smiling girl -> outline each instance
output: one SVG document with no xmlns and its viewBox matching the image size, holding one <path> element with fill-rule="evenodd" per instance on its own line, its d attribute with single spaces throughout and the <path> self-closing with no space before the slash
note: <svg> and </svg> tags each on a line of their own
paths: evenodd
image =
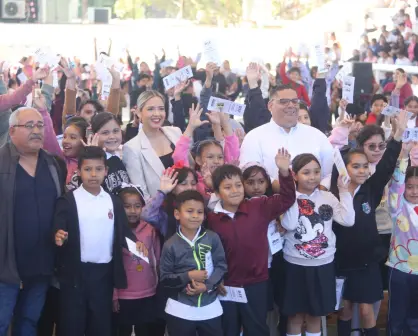
<svg viewBox="0 0 418 336">
<path fill-rule="evenodd" d="M 335 293 L 336 289 L 334 259 L 336 239 L 332 229 L 333 221 L 348 228 L 354 224 L 355 215 L 353 207 L 353 199 L 348 190 L 348 185 L 343 183 L 340 176 L 338 183 L 338 189 L 339 201 L 331 192 L 319 190 L 321 178 L 321 167 L 317 158 L 311 154 L 300 154 L 293 159 L 292 166 L 293 174 L 296 184 L 296 202 L 285 214 L 282 220 L 282 225 L 287 231 L 284 237 L 285 241 L 283 251 L 285 261 L 284 266 L 284 292 L 281 307 L 283 312 L 288 318 L 287 335 L 301 335 L 303 322 L 306 321 L 306 336 L 321 336 L 321 316 L 325 316 L 335 311 L 336 299 Z"/>
<path fill-rule="evenodd" d="M 418 307 L 416 300 L 413 299 L 418 282 L 418 263 L 417 265 L 418 253 L 417 247 L 418 239 L 418 216 L 417 212 L 418 200 L 418 167 L 408 167 L 408 161 L 409 153 L 414 143 L 410 142 L 403 145 L 401 155 L 389 186 L 389 206 L 393 221 L 393 230 L 388 261 L 387 264 L 390 268 L 389 275 L 389 293 L 390 297 L 388 311 L 388 333 L 391 335 L 412 335 L 418 334 L 418 318 L 416 314 Z"/>
<path fill-rule="evenodd" d="M 108 171 L 103 183 L 103 188 L 107 191 L 112 193 L 117 189 L 124 183 L 130 184 L 130 180 L 124 164 L 119 156 L 119 152 L 118 152 L 122 142 L 122 131 L 116 116 L 114 114 L 107 112 L 103 112 L 94 116 L 92 119 L 91 127 L 97 141 L 97 145 L 105 150 L 107 159 L 106 164 Z"/>
<path fill-rule="evenodd" d="M 383 298 L 383 288 L 379 265 L 379 261 L 385 258 L 385 249 L 382 245 L 377 228 L 376 219 L 376 210 L 380 205 L 384 192 L 385 187 L 393 173 L 401 148 L 401 139 L 408 120 L 406 112 L 402 111 L 397 122 L 397 129 L 392 140 L 385 145 L 381 134 L 372 135 L 364 144 L 372 152 L 376 152 L 375 159 L 379 160 L 378 150 L 382 152 L 386 148 L 381 159 L 377 165 L 374 174 L 370 177 L 369 158 L 362 149 L 355 149 L 348 152 L 343 158 L 351 181 L 348 188 L 354 199 L 355 223 L 352 228 L 345 228 L 341 226 L 335 226 L 334 231 L 337 237 L 337 247 L 336 258 L 338 275 L 346 277 L 343 295 L 344 307 L 340 314 L 338 324 L 338 335 L 347 336 L 351 334 L 351 324 L 353 303 L 359 303 L 359 309 L 363 327 L 366 335 L 377 335 L 376 320 L 372 305 Z M 336 168 L 333 173 L 331 184 L 331 189 L 337 197 L 336 184 L 338 173 Z M 369 125 L 365 127 L 371 127 L 376 125 Z"/>
</svg>

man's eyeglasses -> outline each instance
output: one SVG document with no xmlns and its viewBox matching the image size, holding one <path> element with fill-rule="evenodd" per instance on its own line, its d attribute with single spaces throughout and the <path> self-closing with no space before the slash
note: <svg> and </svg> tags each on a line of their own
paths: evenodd
<svg viewBox="0 0 418 336">
<path fill-rule="evenodd" d="M 12 126 L 15 128 L 22 127 L 27 128 L 25 129 L 32 131 L 36 126 L 39 130 L 43 130 L 44 126 L 44 123 L 39 121 L 40 122 L 35 123 L 33 122 L 29 122 L 25 124 L 21 125 L 22 124 L 14 125 Z"/>
<path fill-rule="evenodd" d="M 288 99 L 285 98 L 281 99 L 273 99 L 277 101 L 282 105 L 288 106 L 291 102 L 294 105 L 298 105 L 300 102 L 300 100 L 296 98 L 292 99 Z"/>
<path fill-rule="evenodd" d="M 377 144 L 371 143 L 373 144 L 365 144 L 366 147 L 371 151 L 376 151 L 376 149 L 381 150 L 379 151 L 387 149 L 386 148 L 386 143 L 382 142 L 384 143 Z"/>
</svg>

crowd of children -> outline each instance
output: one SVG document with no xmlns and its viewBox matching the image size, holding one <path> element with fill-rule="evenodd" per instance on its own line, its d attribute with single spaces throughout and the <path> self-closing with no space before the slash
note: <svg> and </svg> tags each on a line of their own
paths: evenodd
<svg viewBox="0 0 418 336">
<path fill-rule="evenodd" d="M 321 336 L 321 318 L 338 310 L 338 335 L 350 336 L 356 318 L 360 318 L 360 325 L 366 335 L 378 336 L 376 306 L 383 298 L 385 283 L 389 286 L 388 330 L 391 335 L 418 334 L 418 306 L 413 297 L 417 286 L 418 231 L 418 170 L 415 165 L 418 146 L 413 141 L 402 142 L 405 129 L 415 127 L 418 97 L 405 98 L 405 110 L 392 118 L 381 116 L 387 97 L 376 94 L 371 100 L 371 113 L 365 118 L 351 118 L 347 113 L 347 101 L 339 102 L 339 116 L 328 140 L 324 134 L 308 143 L 294 143 L 290 136 L 302 132 L 307 142 L 313 108 L 318 107 L 318 92 L 314 90 L 315 98 L 310 109 L 297 98 L 295 85 L 274 87 L 268 100 L 257 99 L 259 82 L 250 74 L 256 66 L 250 65 L 247 76 L 250 83 L 250 109 L 261 124 L 265 110 L 273 115 L 270 131 L 279 133 L 283 143 L 251 143 L 256 131 L 246 138 L 240 124 L 237 133 L 233 118 L 221 112 L 207 111 L 192 102 L 182 127 L 167 126 L 164 95 L 148 89 L 139 95 L 135 112 L 142 126 L 127 144 L 117 114 L 97 110 L 93 103 L 85 103 L 96 110 L 91 114 L 80 111 L 64 122 L 62 143 L 58 142 L 46 101 L 49 77 L 44 76 L 43 97 L 34 97 L 33 106 L 41 113 L 44 124 L 31 127 L 44 131 L 44 149 L 62 158 L 66 169 L 66 192 L 56 202 L 51 243 L 56 245 L 56 271 L 51 288 L 57 300 L 46 299 L 44 311 L 55 310 L 55 336 L 128 336 L 134 332 L 136 336 L 240 336 L 298 335 Z M 269 157 L 260 156 L 260 162 L 239 162 L 241 151 L 256 146 L 269 148 Z M 331 145 L 342 158 L 338 166 L 328 161 Z M 118 95 L 118 75 L 113 73 L 112 95 Z M 336 278 L 344 282 L 342 294 L 338 294 Z M 395 89 L 390 97 L 392 102 L 399 101 L 399 92 Z M 282 113 L 280 122 L 287 122 L 286 126 L 279 125 L 273 114 Z M 213 76 L 213 63 L 207 66 L 207 78 Z M 72 80 L 71 70 L 63 63 L 67 77 Z M 170 101 L 172 110 L 179 101 L 174 98 Z M 71 98 L 65 97 L 67 109 Z M 324 90 L 320 99 L 326 99 Z"/>
</svg>

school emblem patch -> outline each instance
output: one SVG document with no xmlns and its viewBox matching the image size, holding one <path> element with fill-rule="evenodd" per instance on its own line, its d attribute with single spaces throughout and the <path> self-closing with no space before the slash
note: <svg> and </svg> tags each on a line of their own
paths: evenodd
<svg viewBox="0 0 418 336">
<path fill-rule="evenodd" d="M 371 208 L 369 204 L 370 203 L 365 202 L 367 203 L 363 203 L 362 206 L 363 212 L 367 214 L 370 214 L 371 210 Z"/>
<path fill-rule="evenodd" d="M 110 208 L 108 214 L 108 218 L 112 220 L 113 218 L 113 212 Z"/>
</svg>

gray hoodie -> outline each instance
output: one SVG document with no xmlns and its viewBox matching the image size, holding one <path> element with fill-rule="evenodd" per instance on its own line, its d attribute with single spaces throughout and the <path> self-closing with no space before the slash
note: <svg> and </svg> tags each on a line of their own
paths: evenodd
<svg viewBox="0 0 418 336">
<path fill-rule="evenodd" d="M 169 297 L 174 300 L 186 305 L 199 308 L 212 304 L 217 298 L 216 287 L 220 284 L 227 270 L 227 265 L 224 250 L 219 236 L 213 231 L 207 230 L 202 227 L 198 237 L 194 242 L 193 248 L 180 234 L 179 230 L 164 244 L 160 261 L 160 282 L 168 291 Z M 185 289 L 190 282 L 188 272 L 195 270 L 205 270 L 206 257 L 207 252 L 211 252 L 213 267 L 213 271 L 210 277 L 206 281 L 207 292 L 194 296 L 187 295 Z"/>
</svg>

